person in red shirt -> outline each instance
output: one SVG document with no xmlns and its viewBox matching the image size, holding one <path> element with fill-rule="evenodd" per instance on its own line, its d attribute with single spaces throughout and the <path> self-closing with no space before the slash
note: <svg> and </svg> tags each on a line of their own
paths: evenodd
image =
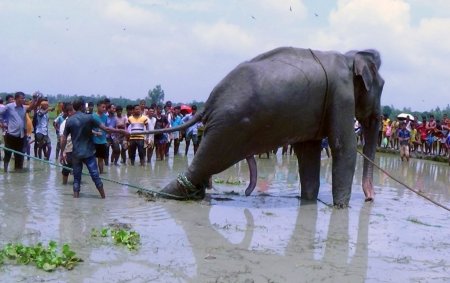
<svg viewBox="0 0 450 283">
<path fill-rule="evenodd" d="M 427 150 L 425 151 L 429 154 L 436 154 L 437 148 L 436 128 L 437 124 L 436 125 L 436 120 L 434 119 L 434 115 L 429 115 L 429 120 L 426 124 L 427 136 L 428 141 L 426 145 L 427 145 Z"/>
<path fill-rule="evenodd" d="M 421 143 L 420 143 L 419 147 L 420 147 L 422 153 L 425 153 L 425 149 L 427 138 L 427 131 L 426 127 L 427 123 L 426 118 L 425 116 L 422 116 L 422 123 L 418 125 L 417 129 L 418 135 L 419 133 Z"/>
</svg>

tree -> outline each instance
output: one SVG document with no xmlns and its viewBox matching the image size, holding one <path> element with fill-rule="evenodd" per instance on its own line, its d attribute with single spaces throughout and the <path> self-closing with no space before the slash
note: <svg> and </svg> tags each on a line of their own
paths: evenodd
<svg viewBox="0 0 450 283">
<path fill-rule="evenodd" d="M 148 95 L 150 99 L 150 103 L 153 104 L 153 103 L 157 105 L 160 104 L 162 104 L 164 102 L 164 98 L 165 94 L 163 88 L 162 90 L 161 85 L 156 85 L 154 89 L 148 91 Z"/>
<path fill-rule="evenodd" d="M 382 110 L 382 114 L 388 116 L 386 117 L 390 117 L 391 113 L 392 113 L 392 109 L 391 107 L 386 105 L 387 106 L 383 106 Z"/>
</svg>

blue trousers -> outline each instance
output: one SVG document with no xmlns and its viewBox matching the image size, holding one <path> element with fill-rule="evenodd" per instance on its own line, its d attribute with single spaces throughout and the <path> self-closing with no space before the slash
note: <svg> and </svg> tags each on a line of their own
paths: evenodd
<svg viewBox="0 0 450 283">
<path fill-rule="evenodd" d="M 74 181 L 73 184 L 73 191 L 75 192 L 79 192 L 80 190 L 81 179 L 83 166 L 83 162 L 87 167 L 91 177 L 94 182 L 97 189 L 103 188 L 103 184 L 100 178 L 97 164 L 96 159 L 97 158 L 93 155 L 91 156 L 83 159 L 79 159 L 72 156 L 72 164 Z"/>
</svg>

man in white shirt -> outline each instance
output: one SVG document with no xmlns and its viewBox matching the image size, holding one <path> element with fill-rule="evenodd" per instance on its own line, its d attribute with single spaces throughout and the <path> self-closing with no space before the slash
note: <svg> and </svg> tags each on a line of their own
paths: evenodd
<svg viewBox="0 0 450 283">
<path fill-rule="evenodd" d="M 73 147 L 71 140 L 71 136 L 69 135 L 68 135 L 64 152 L 66 155 L 65 163 L 62 164 L 66 167 L 72 168 L 72 157 L 71 155 Z M 59 130 L 60 133 L 64 133 L 64 131 L 67 119 L 75 113 L 75 112 L 71 103 L 64 103 L 63 108 L 64 116 L 66 117 L 61 124 Z M 63 168 L 62 171 L 63 180 L 63 184 L 66 185 L 68 181 L 68 177 L 71 171 L 71 170 L 67 168 Z"/>
</svg>

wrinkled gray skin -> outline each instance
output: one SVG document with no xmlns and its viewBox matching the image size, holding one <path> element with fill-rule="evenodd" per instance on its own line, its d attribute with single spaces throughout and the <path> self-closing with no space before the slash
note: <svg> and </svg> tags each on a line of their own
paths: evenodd
<svg viewBox="0 0 450 283">
<path fill-rule="evenodd" d="M 361 122 L 365 141 L 363 153 L 373 160 L 375 155 L 380 113 L 380 99 L 384 81 L 378 72 L 381 62 L 379 53 L 375 50 L 353 51 L 344 54 L 295 48 L 278 48 L 239 65 L 224 78 L 213 90 L 205 105 L 206 109 L 182 129 L 201 119 L 206 126 L 201 144 L 192 162 L 184 174 L 197 189 L 189 190 L 182 186 L 179 181 L 174 180 L 164 188 L 163 192 L 178 196 L 183 199 L 194 198 L 201 199 L 211 176 L 224 170 L 243 159 L 247 158 L 250 166 L 254 155 L 265 152 L 284 144 L 293 144 L 298 157 L 301 188 L 301 199 L 316 200 L 319 191 L 321 144 L 321 138 L 327 136 L 332 153 L 332 191 L 334 206 L 345 207 L 349 203 L 356 160 L 356 142 L 353 125 L 355 117 Z M 362 180 L 366 201 L 374 200 L 373 182 L 373 166 L 365 159 Z M 255 186 L 251 184 L 247 190 L 248 194 Z M 253 179 L 256 180 L 254 169 Z"/>
</svg>

